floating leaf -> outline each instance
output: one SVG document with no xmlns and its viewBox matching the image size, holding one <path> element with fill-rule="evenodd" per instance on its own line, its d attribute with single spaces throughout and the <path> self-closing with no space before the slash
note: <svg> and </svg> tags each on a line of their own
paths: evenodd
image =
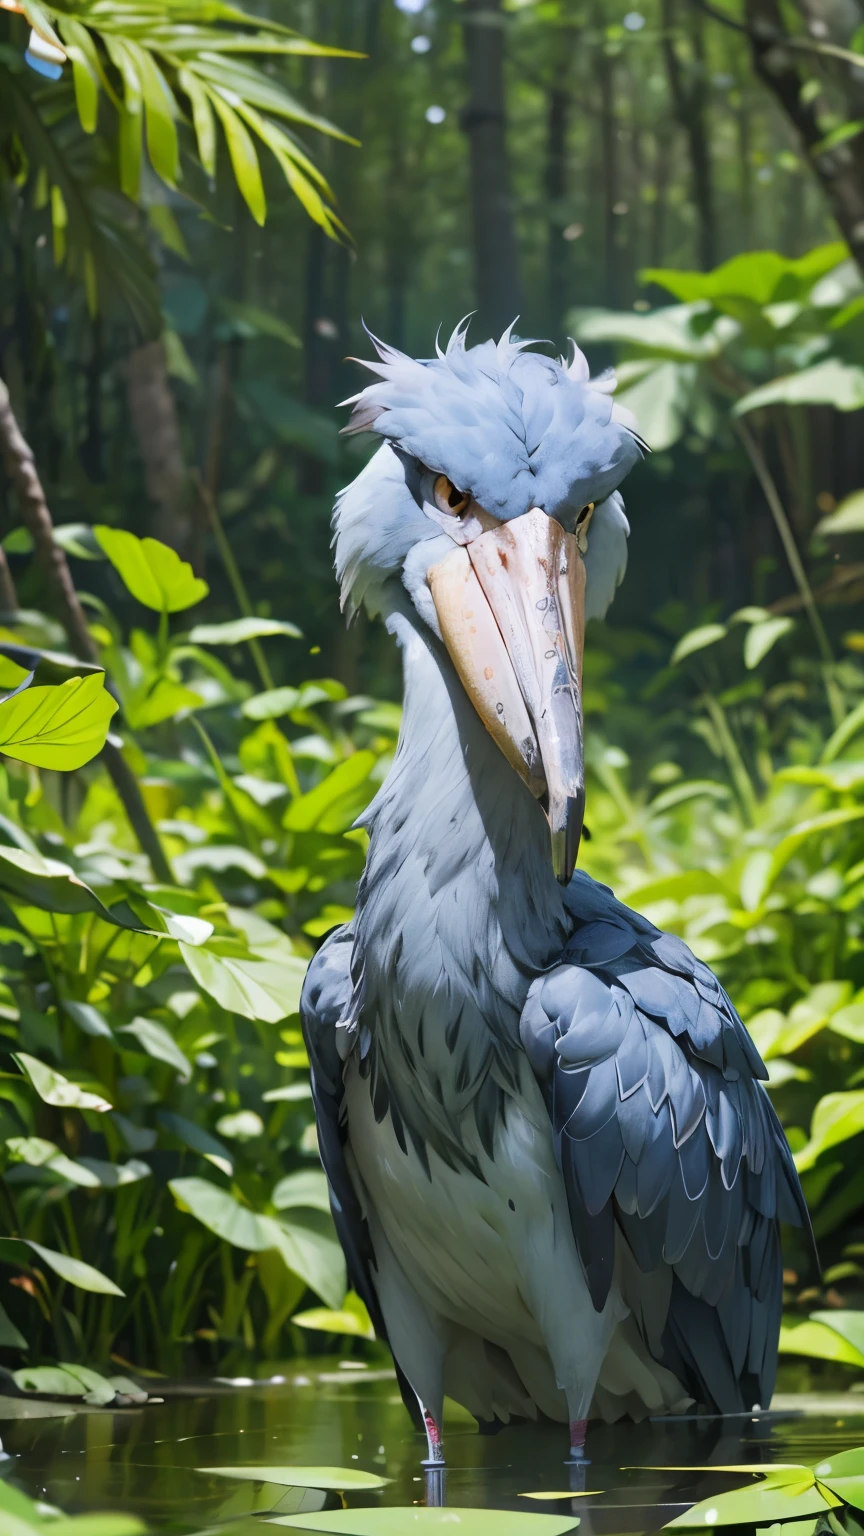
<svg viewBox="0 0 864 1536">
<path fill-rule="evenodd" d="M 249 616 L 222 623 L 196 625 L 192 630 L 189 637 L 191 643 L 201 645 L 235 645 L 254 639 L 279 635 L 284 637 L 301 638 L 301 631 L 293 623 L 262 617 Z"/>
<path fill-rule="evenodd" d="M 78 1398 L 84 1398 L 86 1388 L 78 1377 L 71 1374 L 61 1366 L 44 1366 L 40 1367 L 26 1367 L 13 1373 L 13 1380 L 20 1391 L 44 1395 Z"/>
<path fill-rule="evenodd" d="M 448 1506 L 441 1508 L 412 1506 L 407 1508 L 355 1509 L 276 1517 L 268 1523 L 305 1531 L 330 1533 L 334 1536 L 417 1536 L 420 1532 L 439 1530 L 450 1536 L 506 1536 L 566 1536 L 580 1524 L 578 1517 L 466 1508 Z"/>
<path fill-rule="evenodd" d="M 391 1480 L 374 1473 L 366 1472 L 357 1468 L 350 1469 L 334 1467 L 244 1466 L 240 1467 L 197 1467 L 196 1471 L 209 1475 L 245 1481 L 260 1481 L 280 1486 L 310 1488 L 339 1491 L 375 1490 L 383 1487 Z"/>
<path fill-rule="evenodd" d="M 207 583 L 195 576 L 190 564 L 182 560 L 172 548 L 152 538 L 141 539 L 126 530 L 97 525 L 93 531 L 99 544 L 133 596 L 144 605 L 157 612 L 172 613 L 184 610 L 200 602 L 210 592 Z"/>
<path fill-rule="evenodd" d="M 72 678 L 59 685 L 30 687 L 0 703 L 0 749 L 5 755 L 40 768 L 70 771 L 81 767 L 101 751 L 106 741 L 110 720 L 117 710 L 117 702 L 104 690 L 104 673 L 96 672 L 84 677 Z"/>
<path fill-rule="evenodd" d="M 823 1513 L 829 1508 L 840 1506 L 841 1501 L 830 1493 L 823 1493 L 817 1488 L 812 1474 L 802 1468 L 802 1480 L 797 1483 L 776 1480 L 769 1475 L 763 1483 L 730 1491 L 702 1501 L 688 1511 L 668 1522 L 664 1529 L 711 1529 L 731 1525 L 767 1525 L 776 1521 L 795 1520 Z"/>
</svg>

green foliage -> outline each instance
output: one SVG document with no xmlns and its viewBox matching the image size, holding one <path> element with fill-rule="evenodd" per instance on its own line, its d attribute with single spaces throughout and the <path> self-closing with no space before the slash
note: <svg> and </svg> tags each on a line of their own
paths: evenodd
<svg viewBox="0 0 864 1536">
<path fill-rule="evenodd" d="M 141 604 L 158 613 L 168 614 L 182 611 L 199 603 L 209 592 L 206 582 L 195 577 L 190 564 L 182 560 L 172 548 L 152 538 L 140 539 L 124 529 L 97 526 L 93 531 L 97 542 L 117 571 L 129 591 Z"/>
<path fill-rule="evenodd" d="M 691 1530 L 730 1526 L 766 1526 L 789 1521 L 800 1521 L 812 1516 L 825 1516 L 828 1511 L 848 1509 L 859 1511 L 864 1509 L 864 1448 L 841 1453 L 813 1466 L 788 1464 L 764 1468 L 757 1466 L 716 1466 L 691 1469 L 717 1475 L 748 1473 L 761 1479 L 758 1483 L 749 1482 L 741 1487 L 709 1497 L 667 1523 L 663 1529 Z"/>
<path fill-rule="evenodd" d="M 36 687 L 23 685 L 0 703 L 0 753 L 37 767 L 69 771 L 81 767 L 100 752 L 106 741 L 110 721 L 119 706 L 104 689 L 103 673 L 93 673 L 86 677 L 70 679 L 59 686 Z"/>
</svg>

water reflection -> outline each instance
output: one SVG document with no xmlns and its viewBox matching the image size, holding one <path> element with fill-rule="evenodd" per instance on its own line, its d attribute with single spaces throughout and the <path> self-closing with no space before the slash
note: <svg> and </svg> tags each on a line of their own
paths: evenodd
<svg viewBox="0 0 864 1536">
<path fill-rule="evenodd" d="M 166 1390 L 164 1403 L 114 1413 L 86 1412 L 0 1423 L 4 1446 L 12 1459 L 0 1464 L 0 1472 L 28 1493 L 74 1514 L 112 1509 L 137 1514 L 152 1527 L 180 1533 L 240 1520 L 239 1530 L 261 1529 L 260 1515 L 337 1508 L 341 1495 L 263 1482 L 234 1482 L 207 1469 L 236 1466 L 336 1466 L 363 1469 L 392 1479 L 381 1492 L 351 1492 L 345 1497 L 352 1506 L 422 1502 L 424 1441 L 409 1425 L 390 1371 L 343 1369 L 334 1361 L 322 1369 L 282 1367 L 275 1382 L 256 1384 L 199 1383 Z M 707 1464 L 813 1462 L 827 1454 L 864 1443 L 864 1399 L 834 1391 L 833 1397 L 777 1398 L 774 1411 L 755 1418 L 659 1420 L 640 1425 L 592 1426 L 584 1485 L 589 1497 L 553 1502 L 525 1501 L 523 1493 L 571 1489 L 563 1432 L 552 1426 L 515 1425 L 492 1437 L 478 1435 L 472 1421 L 454 1407 L 445 1420 L 448 1502 L 455 1505 L 580 1515 L 580 1536 L 636 1536 L 656 1529 L 698 1499 L 742 1480 L 693 1470 Z"/>
</svg>

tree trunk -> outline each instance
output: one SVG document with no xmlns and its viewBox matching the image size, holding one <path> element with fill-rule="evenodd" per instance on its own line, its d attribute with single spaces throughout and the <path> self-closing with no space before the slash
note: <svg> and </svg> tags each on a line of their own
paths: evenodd
<svg viewBox="0 0 864 1536">
<path fill-rule="evenodd" d="M 618 308 L 622 300 L 621 253 L 619 245 L 619 216 L 615 211 L 619 201 L 618 128 L 615 97 L 614 59 L 601 46 L 596 57 L 596 68 L 599 79 L 601 107 L 601 147 L 603 174 L 603 231 L 604 235 L 605 301 L 608 307 Z"/>
<path fill-rule="evenodd" d="M 129 354 L 126 365 L 127 402 L 133 429 L 144 468 L 147 493 L 156 510 L 153 525 L 154 536 L 177 549 L 184 549 L 189 534 L 188 521 L 183 515 L 183 499 L 187 476 L 177 411 L 168 373 L 164 344 L 161 339 L 143 345 Z"/>
<path fill-rule="evenodd" d="M 864 135 L 858 135 L 829 152 L 813 155 L 824 134 L 815 105 L 803 91 L 808 74 L 798 63 L 800 56 L 787 46 L 788 36 L 778 0 L 746 0 L 746 18 L 754 69 L 776 100 L 798 137 L 840 229 L 860 270 L 864 273 Z"/>
<path fill-rule="evenodd" d="M 572 38 L 569 32 L 555 31 L 554 42 L 558 54 L 552 83 L 547 98 L 546 129 L 546 150 L 544 182 L 547 204 L 547 272 L 546 325 L 550 336 L 554 337 L 559 330 L 569 299 L 566 289 L 567 266 L 567 250 L 563 235 L 567 181 L 567 142 L 572 104 L 570 85 L 572 62 Z"/>
<path fill-rule="evenodd" d="M 463 22 L 470 97 L 460 120 L 469 141 L 471 198 L 477 309 L 476 329 L 478 340 L 502 331 L 518 316 L 521 306 L 517 244 L 510 187 L 510 175 L 506 137 L 506 106 L 504 72 L 504 18 L 501 0 L 465 0 Z"/>
<path fill-rule="evenodd" d="M 99 665 L 98 650 L 90 633 L 64 550 L 53 539 L 53 523 L 32 451 L 19 428 L 5 384 L 0 379 L 0 450 L 7 472 L 17 491 L 24 521 L 33 537 L 36 554 L 53 588 L 72 650 L 79 659 Z M 145 805 L 137 779 L 117 746 L 106 740 L 102 756 L 141 848 L 149 858 L 156 880 L 173 884 L 173 874 Z"/>
<path fill-rule="evenodd" d="M 691 172 L 692 196 L 698 219 L 698 260 L 701 268 L 706 271 L 716 264 L 717 255 L 712 166 L 705 106 L 706 96 L 706 78 L 702 13 L 693 7 L 689 10 L 693 59 L 688 68 L 680 56 L 676 40 L 677 14 L 674 0 L 662 0 L 663 50 L 675 116 L 683 129 L 687 141 Z"/>
</svg>

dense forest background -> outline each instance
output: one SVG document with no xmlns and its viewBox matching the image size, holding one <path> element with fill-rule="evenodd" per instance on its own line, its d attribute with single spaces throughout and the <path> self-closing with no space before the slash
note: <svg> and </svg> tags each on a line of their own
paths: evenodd
<svg viewBox="0 0 864 1536">
<path fill-rule="evenodd" d="M 327 1332 L 367 1337 L 368 1319 L 346 1289 L 317 1160 L 296 999 L 306 960 L 323 934 L 351 913 L 364 836 L 350 828 L 391 761 L 399 725 L 397 656 L 380 625 L 340 617 L 329 548 L 332 501 L 375 444 L 338 434 L 371 343 L 363 328 L 421 357 L 471 311 L 474 340 L 516 326 L 564 351 L 575 336 L 597 373 L 610 366 L 653 451 L 625 486 L 632 531 L 629 574 L 607 622 L 588 635 L 585 701 L 590 776 L 586 865 L 717 966 L 770 1066 L 771 1086 L 806 1184 L 826 1267 L 821 1276 L 802 1241 L 789 1247 L 787 1350 L 864 1368 L 863 1288 L 864 876 L 864 623 L 864 12 L 855 0 L 654 0 L 636 10 L 599 0 L 260 0 L 245 13 L 226 3 L 2 0 L 0 29 L 0 684 L 26 692 L 0 706 L 0 893 L 1 1194 L 8 1236 L 0 1243 L 0 1340 L 24 1390 L 39 1359 L 186 1367 L 323 1347 Z M 118 707 L 104 753 L 86 766 L 4 728 L 4 708 L 102 671 Z"/>
</svg>

